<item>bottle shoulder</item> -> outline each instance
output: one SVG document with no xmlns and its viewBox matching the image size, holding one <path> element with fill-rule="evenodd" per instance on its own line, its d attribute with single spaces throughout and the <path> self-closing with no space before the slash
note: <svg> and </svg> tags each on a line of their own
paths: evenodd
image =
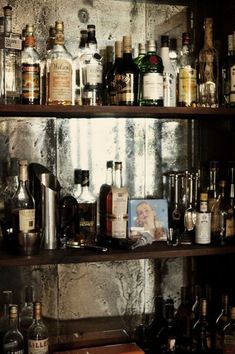
<svg viewBox="0 0 235 354">
<path fill-rule="evenodd" d="M 65 59 L 72 61 L 73 59 L 72 55 L 69 52 L 64 45 L 55 45 L 51 51 L 47 54 L 47 60 Z"/>
<path fill-rule="evenodd" d="M 45 324 L 44 324 L 42 320 L 34 320 L 34 321 L 30 326 L 28 329 L 28 338 L 31 339 L 35 339 L 40 340 L 47 339 L 48 337 L 48 330 Z"/>
<path fill-rule="evenodd" d="M 21 62 L 23 63 L 30 64 L 39 64 L 40 62 L 40 56 L 36 49 L 33 47 L 26 47 L 22 52 L 22 58 Z"/>
</svg>

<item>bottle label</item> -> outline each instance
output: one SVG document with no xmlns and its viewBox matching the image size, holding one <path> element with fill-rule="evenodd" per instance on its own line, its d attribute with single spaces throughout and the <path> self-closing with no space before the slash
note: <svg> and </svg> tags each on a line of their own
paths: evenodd
<svg viewBox="0 0 235 354">
<path fill-rule="evenodd" d="M 123 239 L 125 239 L 127 236 L 127 219 L 123 218 L 118 219 L 118 218 L 116 219 L 108 219 L 107 222 L 107 232 L 108 236 L 110 236 L 114 238 Z"/>
<path fill-rule="evenodd" d="M 196 226 L 195 239 L 195 243 L 200 244 L 207 244 L 211 243 L 211 213 L 197 213 L 196 218 Z"/>
<path fill-rule="evenodd" d="M 196 102 L 197 84 L 197 77 L 196 70 L 190 67 L 179 68 L 179 102 L 183 103 L 187 106 L 191 106 L 192 102 Z"/>
<path fill-rule="evenodd" d="M 116 218 L 123 217 L 127 215 L 128 198 L 128 194 L 127 187 L 118 188 L 114 187 L 113 186 L 111 190 L 112 196 L 112 207 L 111 214 L 109 210 L 109 216 L 112 217 Z"/>
<path fill-rule="evenodd" d="M 49 99 L 51 102 L 58 101 L 65 101 L 73 103 L 72 102 L 72 66 L 70 62 L 66 60 L 62 59 L 57 59 L 53 60 L 50 66 L 49 79 Z"/>
<path fill-rule="evenodd" d="M 26 99 L 32 99 L 30 100 L 39 99 L 40 87 L 40 69 L 39 64 L 29 64 L 23 63 L 22 66 L 22 97 Z"/>
<path fill-rule="evenodd" d="M 176 84 L 175 77 L 172 73 L 168 72 L 165 72 L 163 76 L 163 89 L 164 105 L 165 107 L 169 107 L 171 106 L 175 107 L 176 105 Z"/>
<path fill-rule="evenodd" d="M 28 342 L 28 354 L 48 354 L 48 338 L 41 340 L 35 340 L 29 339 Z"/>
<path fill-rule="evenodd" d="M 123 74 L 116 74 L 115 76 L 116 86 L 117 98 L 117 102 L 123 102 L 134 103 L 135 94 L 134 93 L 134 74 L 132 73 L 127 73 Z"/>
<path fill-rule="evenodd" d="M 35 227 L 35 209 L 23 209 L 19 210 L 19 230 L 25 232 L 27 232 L 34 229 Z"/>
<path fill-rule="evenodd" d="M 85 70 L 86 77 L 84 79 L 84 84 L 96 85 L 97 84 L 102 84 L 102 65 L 101 65 L 98 63 L 91 63 L 86 65 Z"/>
<path fill-rule="evenodd" d="M 234 236 L 235 232 L 235 221 L 233 216 L 229 217 L 226 220 L 226 237 L 230 237 Z"/>
<path fill-rule="evenodd" d="M 147 73 L 143 75 L 143 99 L 146 100 L 162 100 L 163 98 L 163 75 L 159 73 Z"/>
</svg>

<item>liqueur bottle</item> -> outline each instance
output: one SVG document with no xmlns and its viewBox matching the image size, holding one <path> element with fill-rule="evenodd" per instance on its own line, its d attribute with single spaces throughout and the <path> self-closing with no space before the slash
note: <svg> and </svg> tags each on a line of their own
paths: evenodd
<svg viewBox="0 0 235 354">
<path fill-rule="evenodd" d="M 38 53 L 35 48 L 36 44 L 34 33 L 34 25 L 26 25 L 26 34 L 24 44 L 24 48 L 22 52 L 22 104 L 40 104 L 40 58 Z"/>
<path fill-rule="evenodd" d="M 3 353 L 3 338 L 5 334 L 9 329 L 9 307 L 11 303 L 12 305 L 12 300 L 13 294 L 11 290 L 3 290 L 1 298 L 2 296 L 3 307 L 1 311 L 0 322 L 0 352 Z"/>
<path fill-rule="evenodd" d="M 199 106 L 206 107 L 218 107 L 218 92 L 219 76 L 219 72 L 218 55 L 216 50 L 213 45 L 213 18 L 205 18 L 204 27 L 204 44 L 203 48 L 199 51 Z"/>
<path fill-rule="evenodd" d="M 118 105 L 117 98 L 117 93 L 116 86 L 115 75 L 117 68 L 121 65 L 123 52 L 122 54 L 122 42 L 120 41 L 115 41 L 115 60 L 113 65 L 111 69 L 107 74 L 105 80 L 106 81 L 107 105 Z"/>
<path fill-rule="evenodd" d="M 82 170 L 81 183 L 82 190 L 80 195 L 77 200 L 78 204 L 79 220 L 79 232 L 80 230 L 79 239 L 79 243 L 82 245 L 93 245 L 96 241 L 96 237 L 97 215 L 97 201 L 95 197 L 91 192 L 89 188 L 90 183 L 89 182 L 89 170 Z"/>
<path fill-rule="evenodd" d="M 222 307 L 221 312 L 216 320 L 215 327 L 215 345 L 216 353 L 218 354 L 222 354 L 223 352 L 224 334 L 224 330 L 226 326 L 229 322 L 230 321 L 229 308 L 229 298 L 227 294 L 223 294 L 222 297 Z"/>
<path fill-rule="evenodd" d="M 196 217 L 195 238 L 195 243 L 203 245 L 204 244 L 210 244 L 211 242 L 211 213 L 208 208 L 208 194 L 206 193 L 200 193 L 200 196 L 199 209 L 197 212 Z"/>
<path fill-rule="evenodd" d="M 33 230 L 35 227 L 35 203 L 33 197 L 30 192 L 28 188 L 28 164 L 27 160 L 19 160 L 19 183 L 18 188 L 12 198 L 12 208 L 13 230 L 13 234 L 16 235 L 20 232 L 27 232 Z"/>
<path fill-rule="evenodd" d="M 64 25 L 62 21 L 56 21 L 55 26 L 56 33 L 55 38 L 53 49 L 49 52 L 46 60 L 47 80 L 47 104 L 50 105 L 71 105 L 73 102 L 72 86 L 73 84 L 73 66 L 72 57 L 64 45 Z"/>
<path fill-rule="evenodd" d="M 140 84 L 141 88 L 140 93 L 140 105 L 145 106 L 153 105 L 156 106 L 163 106 L 163 65 L 161 57 L 157 55 L 156 50 L 156 45 L 154 40 L 150 40 L 147 44 L 147 52 L 146 56 L 142 59 L 140 71 L 141 71 L 141 79 Z"/>
<path fill-rule="evenodd" d="M 123 36 L 123 56 L 122 60 L 120 64 L 116 69 L 115 74 L 115 79 L 117 99 L 117 105 L 126 106 L 134 106 L 138 105 L 139 87 L 139 70 L 138 66 L 134 62 L 132 55 L 132 40 L 131 36 Z"/>
<path fill-rule="evenodd" d="M 229 323 L 224 329 L 223 352 L 223 354 L 230 354 L 235 352 L 235 307 L 231 307 L 230 314 L 231 321 Z"/>
<path fill-rule="evenodd" d="M 208 353 L 212 353 L 211 342 L 211 330 L 208 318 L 207 299 L 204 299 L 204 298 L 200 300 L 200 315 L 199 320 L 198 320 L 193 328 L 193 352 L 196 354 Z"/>
<path fill-rule="evenodd" d="M 18 306 L 16 305 L 10 305 L 9 310 L 9 329 L 5 334 L 3 338 L 3 353 L 6 354 L 10 354 L 8 353 L 15 354 L 23 354 L 25 353 L 24 348 L 24 339 L 22 333 L 19 331 L 18 326 Z"/>
<path fill-rule="evenodd" d="M 167 107 L 175 107 L 176 105 L 176 74 L 170 59 L 169 54 L 169 37 L 167 36 L 161 36 L 161 42 L 160 55 L 162 59 L 163 63 L 164 70 L 163 71 L 163 92 L 164 106 Z"/>
<path fill-rule="evenodd" d="M 106 236 L 107 230 L 106 219 L 107 221 L 107 207 L 106 202 L 108 194 L 113 184 L 113 172 L 114 162 L 112 161 L 107 161 L 106 166 L 106 181 L 105 183 L 101 185 L 100 189 L 99 198 L 99 215 L 100 237 L 102 238 Z"/>
<path fill-rule="evenodd" d="M 35 302 L 33 305 L 33 321 L 29 328 L 28 329 L 27 335 L 28 349 L 28 354 L 48 354 L 49 352 L 48 330 L 42 319 L 42 307 L 40 302 Z"/>
<path fill-rule="evenodd" d="M 197 74 L 195 64 L 195 59 L 192 52 L 191 43 L 191 37 L 190 33 L 186 32 L 182 34 L 182 49 L 179 61 L 179 89 L 178 106 L 191 106 L 196 105 L 197 99 Z"/>
</svg>

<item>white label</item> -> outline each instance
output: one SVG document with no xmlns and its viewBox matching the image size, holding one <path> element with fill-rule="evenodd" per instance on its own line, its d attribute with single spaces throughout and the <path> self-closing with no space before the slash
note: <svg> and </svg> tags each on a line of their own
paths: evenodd
<svg viewBox="0 0 235 354">
<path fill-rule="evenodd" d="M 112 233 L 112 237 L 114 238 L 123 239 L 121 238 L 125 239 L 127 235 L 127 219 L 126 219 L 120 218 L 122 219 L 114 219 L 110 220 Z"/>
<path fill-rule="evenodd" d="M 128 192 L 126 187 L 118 188 L 112 187 L 112 216 L 117 217 L 115 218 L 122 217 L 123 217 L 127 215 L 128 197 Z"/>
<path fill-rule="evenodd" d="M 27 232 L 34 229 L 35 227 L 35 209 L 23 209 L 19 210 L 19 230 L 25 232 Z"/>
<path fill-rule="evenodd" d="M 88 64 L 85 69 L 86 69 L 86 78 L 85 85 L 86 83 L 95 85 L 96 84 L 102 84 L 102 66 L 98 64 L 92 63 L 93 64 Z"/>
<path fill-rule="evenodd" d="M 28 342 L 28 354 L 48 354 L 48 338 L 41 340 L 35 340 L 29 339 Z"/>
<path fill-rule="evenodd" d="M 148 100 L 156 100 L 163 99 L 163 75 L 159 73 L 147 73 L 143 75 L 143 99 Z"/>
<path fill-rule="evenodd" d="M 197 84 L 197 79 L 196 70 L 190 67 L 191 66 L 187 66 L 179 69 L 179 102 L 183 102 L 187 105 L 191 105 L 192 102 L 196 102 Z"/>
<path fill-rule="evenodd" d="M 195 239 L 195 243 L 200 244 L 207 244 L 211 243 L 211 213 L 207 212 L 209 213 L 197 213 L 196 220 L 196 228 Z"/>
<path fill-rule="evenodd" d="M 50 66 L 49 81 L 49 95 L 50 101 L 70 101 L 72 104 L 72 66 L 70 62 L 66 60 L 62 59 L 57 59 L 52 61 Z"/>
<path fill-rule="evenodd" d="M 175 107 L 176 105 L 176 82 L 175 77 L 172 73 L 168 72 L 165 72 L 163 76 L 163 88 L 164 106 L 167 107 Z"/>
<path fill-rule="evenodd" d="M 5 39 L 5 48 L 9 49 L 20 50 L 21 52 L 22 48 L 22 42 L 20 38 L 16 38 L 7 37 L 3 38 Z"/>
</svg>

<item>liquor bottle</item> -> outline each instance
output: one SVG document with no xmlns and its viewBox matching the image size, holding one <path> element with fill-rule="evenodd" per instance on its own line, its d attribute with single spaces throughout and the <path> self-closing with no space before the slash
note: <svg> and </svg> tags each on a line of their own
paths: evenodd
<svg viewBox="0 0 235 354">
<path fill-rule="evenodd" d="M 81 193 L 81 190 L 82 186 L 81 188 L 82 176 L 82 170 L 80 169 L 75 169 L 74 172 L 74 185 L 73 194 L 74 198 L 78 199 Z"/>
<path fill-rule="evenodd" d="M 140 70 L 141 70 L 141 62 L 143 58 L 146 54 L 146 47 L 145 43 L 139 43 L 138 48 L 138 55 L 134 60 L 135 64 L 137 65 Z"/>
<path fill-rule="evenodd" d="M 40 302 L 35 302 L 33 305 L 33 321 L 29 328 L 28 329 L 27 335 L 28 349 L 28 354 L 47 354 L 49 353 L 49 349 L 48 330 L 42 319 L 42 307 Z"/>
<path fill-rule="evenodd" d="M 22 104 L 40 104 L 40 58 L 38 53 L 35 48 L 36 44 L 34 33 L 34 25 L 26 25 L 26 35 L 24 44 L 24 48 L 22 52 Z"/>
<path fill-rule="evenodd" d="M 122 162 L 115 162 L 115 168 L 114 183 L 109 192 L 106 201 L 107 220 L 106 221 L 107 232 L 107 236 L 114 240 L 127 239 L 127 222 L 128 216 L 127 212 L 128 204 L 128 191 L 126 186 L 123 186 L 122 177 Z"/>
<path fill-rule="evenodd" d="M 221 82 L 222 88 L 222 106 L 227 107 L 229 107 L 230 93 L 230 66 L 231 66 L 234 54 L 234 35 L 229 33 L 228 38 L 228 51 L 226 56 L 223 60 L 222 65 L 222 78 Z"/>
<path fill-rule="evenodd" d="M 179 57 L 177 47 L 177 38 L 170 38 L 169 45 L 169 57 L 171 61 L 173 67 L 176 74 L 178 74 L 179 70 Z"/>
<path fill-rule="evenodd" d="M 231 49 L 229 61 L 229 85 L 230 83 L 229 92 L 229 106 L 231 107 L 235 107 L 235 34 L 233 34 L 233 46 Z"/>
<path fill-rule="evenodd" d="M 195 243 L 198 244 L 203 245 L 212 243 L 211 242 L 211 213 L 208 208 L 208 194 L 206 193 L 200 193 L 200 197 L 199 208 L 196 215 L 195 237 Z"/>
<path fill-rule="evenodd" d="M 149 345 L 149 352 L 152 354 L 157 353 L 155 352 L 160 352 L 160 334 L 162 330 L 165 326 L 166 324 L 165 319 L 163 314 L 164 302 L 163 298 L 161 295 L 157 295 L 155 299 L 155 312 L 153 320 L 150 324 L 147 333 L 147 338 Z"/>
<path fill-rule="evenodd" d="M 163 63 L 164 70 L 163 71 L 163 92 L 164 106 L 167 107 L 175 107 L 176 105 L 176 74 L 171 62 L 169 55 L 169 37 L 167 36 L 161 36 L 161 42 L 160 55 L 162 59 Z"/>
<path fill-rule="evenodd" d="M 223 350 L 223 354 L 230 354 L 235 352 L 235 307 L 231 307 L 230 314 L 231 321 L 225 326 L 224 331 Z"/>
<path fill-rule="evenodd" d="M 197 354 L 207 353 L 211 353 L 211 331 L 210 324 L 208 318 L 208 316 L 207 299 L 204 299 L 204 298 L 200 300 L 200 315 L 199 319 L 196 323 L 193 328 L 193 351 Z"/>
<path fill-rule="evenodd" d="M 95 106 L 102 105 L 103 85 L 103 60 L 101 56 L 97 50 L 97 42 L 96 38 L 95 25 L 88 25 L 87 27 L 88 33 L 86 47 L 84 53 L 80 58 L 81 62 L 82 80 L 82 87 L 83 85 L 82 94 L 82 105 Z"/>
<path fill-rule="evenodd" d="M 184 213 L 184 225 L 185 229 L 183 234 L 181 238 L 181 244 L 192 244 L 194 241 L 195 234 L 196 214 L 196 210 L 193 204 L 193 176 L 191 173 L 188 177 L 189 183 L 189 191 L 188 204 L 186 209 Z"/>
<path fill-rule="evenodd" d="M 3 7 L 4 15 L 4 33 L 3 42 L 4 40 L 3 49 L 3 63 L 1 76 L 3 81 L 2 103 L 9 104 L 15 104 L 21 102 L 21 55 L 22 43 L 20 35 L 12 32 L 12 7 L 9 5 Z"/>
<path fill-rule="evenodd" d="M 139 87 L 139 70 L 138 66 L 134 62 L 132 55 L 132 40 L 131 36 L 123 36 L 123 56 L 122 60 L 120 64 L 116 69 L 115 74 L 115 79 L 117 98 L 117 105 L 126 106 L 134 106 L 138 105 Z"/>
<path fill-rule="evenodd" d="M 173 229 L 173 233 L 175 234 L 175 237 L 178 241 L 180 236 L 184 229 L 184 214 L 180 206 L 179 199 L 179 174 L 175 172 L 174 177 L 174 197 L 172 201 L 169 206 L 169 229 Z"/>
<path fill-rule="evenodd" d="M 213 18 L 205 18 L 204 27 L 204 44 L 203 48 L 199 51 L 199 106 L 206 107 L 218 107 L 218 92 L 219 76 L 219 72 L 218 55 L 216 50 L 213 45 Z"/>
<path fill-rule="evenodd" d="M 140 106 L 163 106 L 163 65 L 161 57 L 157 55 L 156 50 L 156 45 L 154 40 L 149 40 L 147 43 L 147 53 L 141 62 L 141 66 L 140 70 L 141 74 L 140 87 Z"/>
<path fill-rule="evenodd" d="M 191 41 L 191 37 L 190 33 L 186 32 L 182 34 L 182 48 L 180 57 L 179 62 L 179 89 L 178 106 L 191 106 L 196 105 L 197 99 L 197 73 L 195 65 L 195 59 L 192 52 Z"/>
<path fill-rule="evenodd" d="M 3 308 L 1 309 L 0 324 L 0 352 L 3 353 L 3 338 L 5 334 L 9 329 L 9 307 L 11 303 L 12 305 L 12 296 L 13 294 L 11 290 L 4 290 L 2 293 L 2 298 Z"/>
<path fill-rule="evenodd" d="M 106 235 L 107 231 L 106 222 L 107 217 L 107 213 L 106 206 L 107 208 L 106 202 L 108 194 L 113 184 L 113 172 L 114 162 L 112 161 L 107 161 L 106 166 L 106 181 L 105 183 L 101 185 L 99 195 L 99 216 L 100 236 L 101 240 Z"/>
<path fill-rule="evenodd" d="M 216 320 L 215 327 L 215 346 L 216 352 L 217 354 L 221 354 L 223 353 L 224 333 L 224 329 L 229 322 L 230 321 L 229 308 L 229 301 L 228 303 L 229 298 L 228 295 L 223 294 L 222 297 L 222 308 L 220 313 Z"/>
<path fill-rule="evenodd" d="M 116 83 L 115 79 L 115 75 L 117 68 L 121 65 L 123 52 L 122 54 L 122 42 L 120 41 L 115 41 L 115 60 L 113 65 L 111 69 L 107 74 L 105 79 L 106 87 L 106 92 L 107 96 L 106 101 L 107 101 L 107 105 L 118 105 L 117 98 Z"/>
<path fill-rule="evenodd" d="M 72 57 L 64 45 L 64 23 L 61 21 L 56 21 L 55 26 L 55 30 L 56 30 L 54 46 L 52 50 L 48 53 L 46 61 L 47 79 L 47 104 L 50 105 L 71 105 L 73 102 L 73 95 L 72 91 L 73 79 L 73 66 Z"/>
<path fill-rule="evenodd" d="M 74 69 L 75 75 L 75 86 L 74 99 L 75 105 L 82 105 L 82 96 L 83 86 L 82 69 L 81 56 L 85 53 L 87 42 L 87 30 L 81 30 L 80 33 L 80 40 L 77 54 L 73 60 Z"/>
<path fill-rule="evenodd" d="M 201 286 L 198 284 L 194 284 L 192 290 L 192 299 L 193 299 L 191 317 L 191 329 L 199 319 L 200 311 L 200 302 L 202 291 Z"/>
<path fill-rule="evenodd" d="M 234 186 L 235 170 L 235 165 L 234 161 L 230 161 L 229 164 L 228 174 L 229 182 L 229 186 L 228 184 L 229 189 L 229 193 L 227 202 L 228 204 L 228 217 L 226 222 L 227 234 L 226 240 L 227 242 L 232 241 L 234 240 L 235 232 L 235 190 Z"/>
<path fill-rule="evenodd" d="M 192 308 L 191 299 L 190 288 L 187 286 L 182 286 L 181 289 L 181 302 L 177 310 L 176 315 L 176 324 L 178 329 L 178 333 L 180 346 L 180 351 L 183 353 L 187 353 L 191 351 L 192 347 L 192 340 L 191 342 L 192 335 L 191 331 L 192 329 L 191 324 L 192 326 Z"/>
<path fill-rule="evenodd" d="M 78 204 L 79 220 L 79 230 L 80 232 L 79 237 L 79 241 L 81 245 L 93 245 L 96 241 L 97 214 L 97 201 L 95 197 L 91 192 L 89 188 L 90 183 L 89 182 L 89 170 L 82 170 L 81 184 L 82 190 L 80 195 L 77 200 Z"/>
<path fill-rule="evenodd" d="M 10 354 L 8 353 L 15 354 L 24 354 L 24 339 L 22 333 L 19 331 L 18 326 L 18 306 L 14 304 L 15 305 L 10 305 L 9 310 L 9 329 L 5 334 L 3 338 L 3 353 L 6 354 Z"/>
<path fill-rule="evenodd" d="M 209 180 L 208 199 L 208 205 L 210 212 L 211 210 L 213 205 L 216 201 L 218 196 L 218 190 L 217 190 L 219 170 L 219 162 L 217 161 L 210 161 L 209 172 Z"/>
<path fill-rule="evenodd" d="M 30 325 L 32 324 L 33 320 L 33 287 L 31 286 L 26 286 L 25 289 L 25 301 L 23 306 L 20 312 L 19 317 L 19 327 L 22 334 L 24 338 L 25 346 L 26 349 L 27 347 L 27 332 Z"/>
<path fill-rule="evenodd" d="M 35 203 L 33 197 L 30 192 L 28 188 L 28 164 L 27 160 L 19 160 L 19 183 L 18 188 L 12 198 L 12 210 L 13 230 L 13 234 L 16 235 L 20 232 L 27 232 L 33 230 L 35 227 Z"/>
</svg>

